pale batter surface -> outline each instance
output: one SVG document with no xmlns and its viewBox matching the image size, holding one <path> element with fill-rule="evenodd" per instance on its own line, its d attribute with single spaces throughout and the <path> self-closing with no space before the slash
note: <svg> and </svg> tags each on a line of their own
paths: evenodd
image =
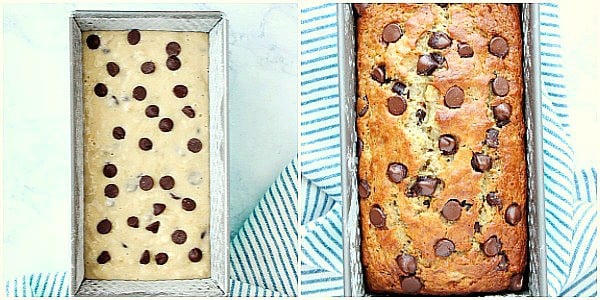
<svg viewBox="0 0 600 300">
<path fill-rule="evenodd" d="M 89 279 L 111 279 L 144 280 L 205 278 L 210 276 L 209 187 L 208 47 L 208 34 L 193 32 L 134 31 L 92 31 L 83 33 L 83 72 L 85 180 L 85 277 Z"/>
</svg>

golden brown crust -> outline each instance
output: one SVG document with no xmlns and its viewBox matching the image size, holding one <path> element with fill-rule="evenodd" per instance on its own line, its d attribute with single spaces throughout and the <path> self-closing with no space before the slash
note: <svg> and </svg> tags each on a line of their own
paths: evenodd
<svg viewBox="0 0 600 300">
<path fill-rule="evenodd" d="M 367 287 L 371 292 L 392 293 L 408 293 L 408 287 L 402 288 L 403 277 L 416 276 L 422 284 L 419 294 L 442 295 L 500 291 L 510 288 L 511 277 L 524 271 L 527 247 L 526 214 L 526 164 L 524 156 L 524 126 L 522 112 L 521 30 L 518 5 L 497 4 L 451 4 L 444 8 L 434 4 L 373 4 L 362 10 L 357 22 L 358 111 L 357 126 L 358 135 L 364 146 L 359 161 L 359 179 L 367 181 L 370 187 L 370 196 L 360 199 L 362 244 L 362 257 Z M 391 89 L 396 82 L 404 83 L 410 93 L 406 97 L 407 109 L 396 117 L 388 109 L 388 98 L 398 95 Z M 417 176 L 429 176 L 442 180 L 432 197 L 409 195 Z M 446 60 L 429 77 L 416 72 L 419 55 L 441 53 Z M 444 104 L 444 95 L 451 86 L 459 86 L 464 92 L 464 101 L 459 108 L 450 108 Z M 449 198 L 463 203 L 459 220 L 449 221 L 440 213 Z M 438 146 L 438 138 L 444 134 L 450 134 L 457 138 L 458 148 L 455 154 L 443 155 Z M 492 169 L 482 172 L 476 172 L 470 163 L 475 152 L 486 154 L 492 158 Z M 492 108 L 502 103 L 509 103 L 513 110 L 508 124 L 499 127 Z M 407 167 L 407 177 L 398 183 L 392 182 L 387 175 L 388 165 L 395 162 L 401 163 Z M 431 32 L 445 32 L 452 40 L 451 45 L 443 49 L 433 49 L 428 43 Z M 384 27 L 392 22 L 398 24 L 404 34 L 397 42 L 385 43 L 382 37 Z M 489 49 L 490 40 L 498 35 L 508 42 L 508 52 L 503 58 L 492 54 Z M 399 254 L 410 254 L 416 258 L 417 267 L 414 275 L 406 273 L 395 260 Z M 508 79 L 509 93 L 503 97 L 495 95 L 489 82 L 498 76 Z M 448 257 L 436 256 L 435 245 L 442 238 L 451 240 L 456 248 Z M 481 247 L 492 236 L 497 236 L 502 245 L 498 255 L 486 256 Z M 506 208 L 515 202 L 522 211 L 521 221 L 511 226 L 505 219 Z M 377 204 L 385 215 L 385 226 L 377 228 L 370 222 L 370 211 Z M 485 145 L 486 129 L 498 129 L 498 148 Z M 372 78 L 372 69 L 384 66 L 387 80 L 383 85 Z M 460 57 L 457 46 L 459 42 L 468 44 L 475 54 L 471 57 Z M 502 207 L 489 205 L 485 199 L 489 192 L 497 192 Z M 508 260 L 507 271 L 498 266 L 504 254 Z M 419 125 L 418 109 L 425 112 L 425 117 Z M 476 221 L 481 226 L 480 233 L 474 230 Z"/>
</svg>

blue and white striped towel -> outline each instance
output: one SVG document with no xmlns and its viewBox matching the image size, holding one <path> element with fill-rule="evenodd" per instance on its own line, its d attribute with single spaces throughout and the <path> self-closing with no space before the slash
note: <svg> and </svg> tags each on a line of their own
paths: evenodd
<svg viewBox="0 0 600 300">
<path fill-rule="evenodd" d="M 301 295 L 343 295 L 343 279 L 340 188 L 340 143 L 337 40 L 336 4 L 324 4 L 317 6 L 301 6 L 301 126 L 301 175 L 303 195 L 301 222 L 302 229 L 301 244 Z M 568 97 L 562 65 L 558 19 L 559 10 L 556 4 L 540 4 L 541 17 L 541 51 L 543 92 L 542 105 L 545 199 L 547 236 L 548 288 L 550 296 L 597 296 L 597 247 L 595 243 L 597 231 L 595 220 L 597 213 L 597 174 L 594 168 L 579 169 L 573 162 L 574 152 L 570 144 L 568 102 L 575 100 Z"/>
<path fill-rule="evenodd" d="M 231 243 L 231 269 L 230 296 L 296 296 L 298 289 L 297 285 L 298 281 L 297 268 L 298 257 L 297 252 L 298 234 L 297 229 L 297 197 L 298 193 L 297 184 L 298 177 L 297 164 L 297 158 L 294 158 L 282 172 L 265 194 Z M 4 294 L 9 297 L 62 297 L 69 296 L 69 286 L 70 279 L 69 272 L 61 271 L 25 275 L 5 281 Z"/>
</svg>

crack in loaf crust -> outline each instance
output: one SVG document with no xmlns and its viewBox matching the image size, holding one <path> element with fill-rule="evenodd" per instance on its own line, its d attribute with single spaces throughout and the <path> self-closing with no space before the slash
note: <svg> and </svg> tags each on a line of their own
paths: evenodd
<svg viewBox="0 0 600 300">
<path fill-rule="evenodd" d="M 445 6 L 430 4 L 373 4 L 357 6 L 357 63 L 358 67 L 357 122 L 359 156 L 359 185 L 362 244 L 362 259 L 368 291 L 378 293 L 425 294 L 433 295 L 464 294 L 522 289 L 527 247 L 526 216 L 526 164 L 524 156 L 524 125 L 522 115 L 522 41 L 518 6 L 499 4 L 452 4 Z"/>
</svg>

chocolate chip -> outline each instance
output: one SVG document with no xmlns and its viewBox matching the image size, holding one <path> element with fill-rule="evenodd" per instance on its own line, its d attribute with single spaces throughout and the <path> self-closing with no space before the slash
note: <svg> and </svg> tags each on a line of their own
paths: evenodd
<svg viewBox="0 0 600 300">
<path fill-rule="evenodd" d="M 404 292 L 411 294 L 417 293 L 422 288 L 422 284 L 418 277 L 413 276 L 409 276 L 402 279 L 401 283 L 401 287 Z"/>
<path fill-rule="evenodd" d="M 358 192 L 360 197 L 363 198 L 367 198 L 369 197 L 371 192 L 369 183 L 366 180 L 362 179 L 360 180 L 359 181 Z"/>
<path fill-rule="evenodd" d="M 154 184 L 153 179 L 153 178 L 147 175 L 144 175 L 140 177 L 139 184 L 140 188 L 145 191 L 151 190 Z"/>
<path fill-rule="evenodd" d="M 97 262 L 100 264 L 104 264 L 110 261 L 111 257 L 108 251 L 102 251 L 100 255 L 97 258 Z"/>
<path fill-rule="evenodd" d="M 451 199 L 446 203 L 442 209 L 442 215 L 449 221 L 455 221 L 459 219 L 461 215 L 461 211 L 462 211 L 460 203 L 455 199 Z"/>
<path fill-rule="evenodd" d="M 163 213 L 166 208 L 166 205 L 161 203 L 154 203 L 153 206 L 153 213 L 156 217 L 157 216 Z"/>
<path fill-rule="evenodd" d="M 432 74 L 439 66 L 440 65 L 431 55 L 427 54 L 428 55 L 421 55 L 418 60 L 417 65 L 417 74 L 420 75 L 424 75 L 428 76 Z"/>
<path fill-rule="evenodd" d="M 481 249 L 484 253 L 486 256 L 491 257 L 496 256 L 500 251 L 502 247 L 502 245 L 498 238 L 495 236 L 491 236 L 488 240 L 481 245 Z"/>
<path fill-rule="evenodd" d="M 108 219 L 104 219 L 98 223 L 97 226 L 97 231 L 101 234 L 106 234 L 110 232 L 112 228 L 112 224 Z"/>
<path fill-rule="evenodd" d="M 385 226 L 386 217 L 382 209 L 378 206 L 373 206 L 370 211 L 369 218 L 370 216 L 370 223 L 377 228 L 380 228 Z"/>
<path fill-rule="evenodd" d="M 405 95 L 405 92 L 407 92 L 406 87 L 407 86 L 403 83 L 398 81 L 397 83 L 396 81 L 392 87 L 392 91 L 397 94 L 400 95 Z"/>
<path fill-rule="evenodd" d="M 428 45 L 433 48 L 436 49 L 442 49 L 446 48 L 451 45 L 452 41 L 452 39 L 446 33 L 442 32 L 433 32 L 428 41 Z"/>
<path fill-rule="evenodd" d="M 507 54 L 509 49 L 507 41 L 503 38 L 499 36 L 498 36 L 491 38 L 489 45 L 489 52 L 494 55 L 499 57 L 502 58 Z"/>
<path fill-rule="evenodd" d="M 136 45 L 140 41 L 141 35 L 140 37 L 140 33 L 138 30 L 134 29 L 129 32 L 127 36 L 128 43 L 131 45 Z"/>
<path fill-rule="evenodd" d="M 185 211 L 192 211 L 196 208 L 196 204 L 194 200 L 189 198 L 184 198 L 181 203 L 182 207 Z"/>
<path fill-rule="evenodd" d="M 89 49 L 95 49 L 99 48 L 100 44 L 100 39 L 98 35 L 92 34 L 93 35 L 89 35 L 86 39 L 86 43 Z"/>
<path fill-rule="evenodd" d="M 420 126 L 423 122 L 426 116 L 426 112 L 424 110 L 420 109 L 418 109 L 415 114 L 415 115 L 417 119 L 417 125 L 419 125 Z"/>
<path fill-rule="evenodd" d="M 431 53 L 430 55 L 433 60 L 438 63 L 438 67 L 441 67 L 444 63 L 445 62 L 445 58 L 442 54 L 438 53 Z"/>
<path fill-rule="evenodd" d="M 194 109 L 190 106 L 186 106 L 182 108 L 182 112 L 188 117 L 190 118 L 194 118 L 195 117 L 195 113 Z"/>
<path fill-rule="evenodd" d="M 168 176 L 168 175 L 160 178 L 159 183 L 162 189 L 167 190 L 169 190 L 173 188 L 175 184 L 174 178 L 172 176 Z"/>
<path fill-rule="evenodd" d="M 496 270 L 500 271 L 504 271 L 508 270 L 508 265 L 509 265 L 507 256 L 503 253 L 499 254 L 500 260 L 496 268 Z"/>
<path fill-rule="evenodd" d="M 156 221 L 145 227 L 145 229 L 152 232 L 156 234 L 158 232 L 160 224 L 160 221 Z"/>
<path fill-rule="evenodd" d="M 522 212 L 520 207 L 517 203 L 513 203 L 506 209 L 505 214 L 505 221 L 509 224 L 514 226 L 515 225 L 519 223 L 522 218 Z"/>
<path fill-rule="evenodd" d="M 176 200 L 180 200 L 182 198 L 172 193 L 169 193 L 172 198 Z"/>
<path fill-rule="evenodd" d="M 374 68 L 371 73 L 371 77 L 376 81 L 383 84 L 386 80 L 385 75 L 386 77 L 385 70 L 385 66 L 383 65 L 379 65 Z"/>
<path fill-rule="evenodd" d="M 94 89 L 94 93 L 99 97 L 104 97 L 107 95 L 108 91 L 108 90 L 105 84 L 101 83 L 99 83 L 95 85 Z"/>
<path fill-rule="evenodd" d="M 458 46 L 458 53 L 460 57 L 465 58 L 472 57 L 474 54 L 474 52 L 471 46 L 465 43 L 459 43 Z"/>
<path fill-rule="evenodd" d="M 497 77 L 491 81 L 491 87 L 494 94 L 498 96 L 502 97 L 506 96 L 509 92 L 509 84 L 507 80 L 503 77 L 499 76 Z"/>
<path fill-rule="evenodd" d="M 512 112 L 512 107 L 510 104 L 506 103 L 502 103 L 497 106 L 493 107 L 493 113 L 496 120 L 497 126 L 501 127 L 509 123 Z"/>
<path fill-rule="evenodd" d="M 106 66 L 107 71 L 110 76 L 113 77 L 114 77 L 119 73 L 120 69 L 118 65 L 114 62 L 108 62 Z"/>
<path fill-rule="evenodd" d="M 155 255 L 155 260 L 158 266 L 159 265 L 164 265 L 168 260 L 168 255 L 165 253 L 159 253 Z"/>
<path fill-rule="evenodd" d="M 113 128 L 112 134 L 115 139 L 119 140 L 124 139 L 125 135 L 125 130 L 121 127 L 118 126 L 118 127 Z"/>
<path fill-rule="evenodd" d="M 499 131 L 493 128 L 491 128 L 486 131 L 486 133 L 485 144 L 489 146 L 489 147 L 496 148 L 499 146 L 498 135 L 499 137 Z"/>
<path fill-rule="evenodd" d="M 448 89 L 445 95 L 444 100 L 445 105 L 450 108 L 459 108 L 463 104 L 465 95 L 463 90 L 460 87 L 456 86 L 452 86 L 452 87 Z"/>
<path fill-rule="evenodd" d="M 422 176 L 418 176 L 416 181 L 410 189 L 411 193 L 416 195 L 423 196 L 432 196 L 435 191 L 438 184 L 440 180 L 436 178 L 426 177 Z"/>
<path fill-rule="evenodd" d="M 393 96 L 388 98 L 387 107 L 388 105 L 388 110 L 391 114 L 396 116 L 400 115 L 404 113 L 407 107 L 407 103 L 405 99 L 403 97 L 399 96 Z"/>
<path fill-rule="evenodd" d="M 450 240 L 443 238 L 436 242 L 434 246 L 435 252 L 436 255 L 442 257 L 446 257 L 450 256 L 455 249 L 455 247 L 454 243 Z"/>
<path fill-rule="evenodd" d="M 113 164 L 109 164 L 111 163 L 107 164 L 103 167 L 103 175 L 108 178 L 112 178 L 116 176 L 117 172 L 117 167 Z"/>
<path fill-rule="evenodd" d="M 184 244 L 187 239 L 187 234 L 182 230 L 176 230 L 172 233 L 171 237 L 172 241 L 176 244 Z"/>
<path fill-rule="evenodd" d="M 439 148 L 441 151 L 443 155 L 451 155 L 456 153 L 458 148 L 457 142 L 455 137 L 449 134 L 445 134 L 440 136 L 438 143 Z"/>
<path fill-rule="evenodd" d="M 174 125 L 172 120 L 169 118 L 164 118 L 160 120 L 159 125 L 159 129 L 163 132 L 168 132 L 172 130 L 173 126 Z"/>
<path fill-rule="evenodd" d="M 177 85 L 173 88 L 173 92 L 175 96 L 179 98 L 183 98 L 187 96 L 188 90 L 186 86 L 182 85 Z"/>
<path fill-rule="evenodd" d="M 133 90 L 132 94 L 133 98 L 140 101 L 145 99 L 147 95 L 147 91 L 146 90 L 143 86 L 136 86 Z"/>
<path fill-rule="evenodd" d="M 194 248 L 190 250 L 188 254 L 188 257 L 191 262 L 199 262 L 202 258 L 202 251 L 198 248 Z"/>
<path fill-rule="evenodd" d="M 206 232 L 207 231 L 203 231 L 200 236 L 201 239 L 204 239 Z"/>
<path fill-rule="evenodd" d="M 194 153 L 196 153 L 200 152 L 202 148 L 202 144 L 200 140 L 196 138 L 193 138 L 188 141 L 187 146 L 188 150 Z"/>
<path fill-rule="evenodd" d="M 166 65 L 168 69 L 174 71 L 180 68 L 181 66 L 181 62 L 177 56 L 169 56 L 166 62 Z"/>
<path fill-rule="evenodd" d="M 362 140 L 363 139 L 357 138 L 357 156 L 360 157 L 361 157 L 364 146 L 364 144 Z"/>
<path fill-rule="evenodd" d="M 145 62 L 141 65 L 141 69 L 140 67 L 142 73 L 147 74 L 153 73 L 155 70 L 155 65 L 154 63 L 149 61 L 150 62 Z"/>
<path fill-rule="evenodd" d="M 153 118 L 158 116 L 159 114 L 159 107 L 155 105 L 150 105 L 146 107 L 145 112 L 146 116 L 150 118 Z"/>
<path fill-rule="evenodd" d="M 474 225 L 474 233 L 481 233 L 481 226 L 479 222 L 475 222 Z"/>
<path fill-rule="evenodd" d="M 363 100 L 365 103 L 365 104 L 357 113 L 359 117 L 360 117 L 364 116 L 367 112 L 369 107 L 369 102 L 367 97 L 366 94 L 363 98 Z M 358 107 L 358 102 L 356 104 Z"/>
<path fill-rule="evenodd" d="M 465 207 L 465 208 L 468 212 L 470 209 L 473 205 L 474 204 L 469 203 L 465 200 L 463 200 L 460 204 L 461 207 Z"/>
<path fill-rule="evenodd" d="M 118 196 L 119 192 L 118 186 L 114 184 L 109 184 L 105 187 L 104 191 L 104 195 L 109 198 L 114 198 Z"/>
<path fill-rule="evenodd" d="M 491 206 L 499 206 L 501 209 L 502 205 L 502 202 L 497 193 L 498 192 L 491 192 L 486 195 L 486 202 Z"/>
<path fill-rule="evenodd" d="M 522 274 L 514 274 L 511 278 L 509 288 L 507 288 L 511 291 L 518 291 L 522 290 L 523 286 L 523 278 Z"/>
<path fill-rule="evenodd" d="M 426 207 L 429 208 L 431 204 L 431 202 L 428 198 L 427 200 L 424 200 L 423 203 L 424 206 L 428 206 Z"/>
<path fill-rule="evenodd" d="M 138 218 L 134 216 L 130 216 L 127 220 L 128 227 L 129 226 L 133 228 L 139 228 L 139 220 Z"/>
<path fill-rule="evenodd" d="M 142 254 L 139 261 L 140 264 L 148 264 L 150 261 L 150 255 L 149 250 L 145 250 Z"/>
<path fill-rule="evenodd" d="M 417 270 L 417 266 L 415 257 L 409 254 L 403 254 L 396 257 L 396 261 L 401 270 L 405 273 L 410 275 L 415 274 L 416 270 Z"/>
<path fill-rule="evenodd" d="M 388 166 L 387 171 L 386 173 L 390 181 L 397 183 L 401 182 L 404 178 L 406 178 L 408 172 L 407 168 L 404 164 L 400 163 L 390 163 Z"/>
<path fill-rule="evenodd" d="M 166 46 L 166 53 L 170 56 L 179 55 L 181 49 L 180 45 L 176 42 L 172 41 L 174 42 L 169 42 Z"/>
<path fill-rule="evenodd" d="M 383 40 L 384 41 L 388 43 L 393 43 L 399 40 L 402 36 L 402 31 L 399 25 L 395 23 L 391 23 L 387 25 L 384 28 L 382 36 Z"/>
<path fill-rule="evenodd" d="M 472 157 L 471 164 L 472 168 L 476 171 L 478 172 L 482 172 L 490 170 L 492 166 L 492 162 L 491 158 L 487 155 L 480 153 L 474 152 Z"/>
<path fill-rule="evenodd" d="M 147 138 L 141 138 L 138 143 L 138 144 L 140 148 L 141 149 L 145 151 L 151 150 L 153 145 L 151 140 Z"/>
</svg>

